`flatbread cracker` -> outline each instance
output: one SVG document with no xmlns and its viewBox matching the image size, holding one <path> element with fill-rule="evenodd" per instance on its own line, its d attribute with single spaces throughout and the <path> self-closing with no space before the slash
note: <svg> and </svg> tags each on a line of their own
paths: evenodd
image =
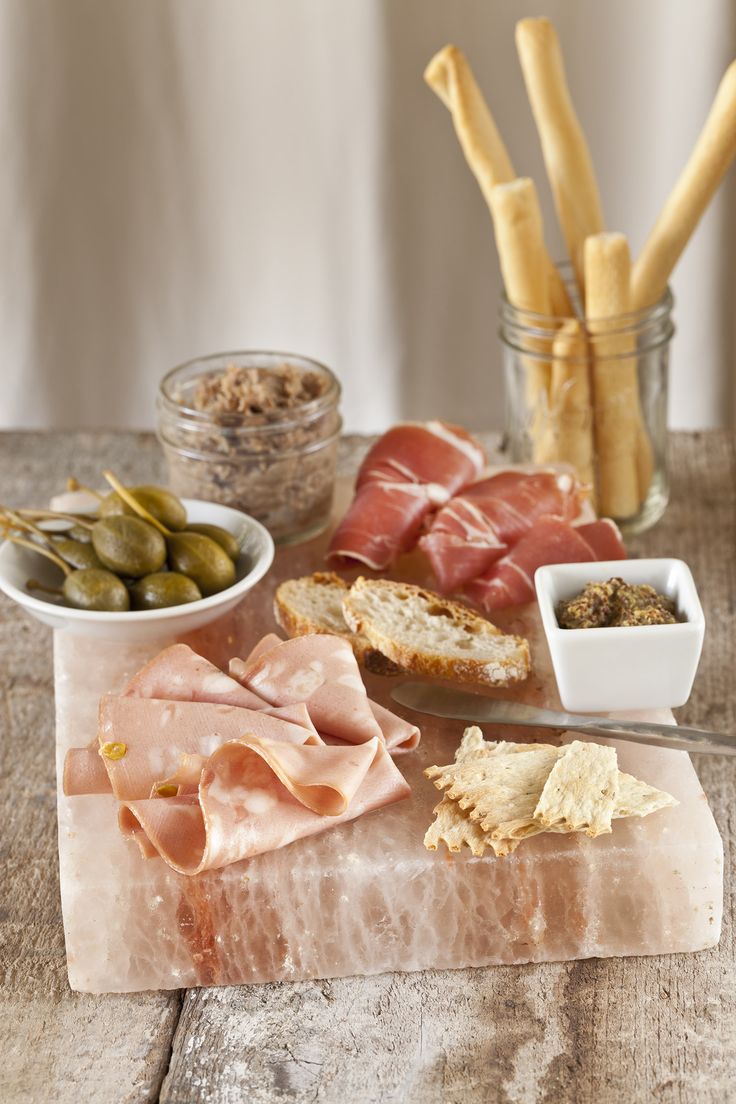
<svg viewBox="0 0 736 1104">
<path fill-rule="evenodd" d="M 425 847 L 434 851 L 442 841 L 453 854 L 467 846 L 476 857 L 491 849 L 498 858 L 510 854 L 522 840 L 544 832 L 566 833 L 582 831 L 592 837 L 611 831 L 611 819 L 643 815 L 678 804 L 672 796 L 618 770 L 615 750 L 607 746 L 577 740 L 562 746 L 485 741 L 478 726 L 467 728 L 452 764 L 427 768 L 424 772 L 445 795 L 434 811 L 436 819 L 425 833 Z"/>
<path fill-rule="evenodd" d="M 533 819 L 544 827 L 576 832 L 583 831 L 592 838 L 611 832 L 611 821 L 618 792 L 618 771 L 616 750 L 608 746 L 576 740 L 563 748 L 563 753 L 553 765 L 533 814 Z"/>
<path fill-rule="evenodd" d="M 633 816 L 642 817 L 661 809 L 677 805 L 678 801 L 668 793 L 661 791 L 630 775 L 619 771 L 618 778 L 619 787 L 613 814 L 614 819 Z"/>
</svg>

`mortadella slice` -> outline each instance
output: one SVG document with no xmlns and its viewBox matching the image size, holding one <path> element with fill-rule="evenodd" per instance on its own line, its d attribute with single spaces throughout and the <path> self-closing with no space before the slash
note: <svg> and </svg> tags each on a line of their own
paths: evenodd
<svg viewBox="0 0 736 1104">
<path fill-rule="evenodd" d="M 137 841 L 145 858 L 156 853 L 173 869 L 188 876 L 262 854 L 409 796 L 410 789 L 378 738 L 355 747 L 293 746 L 250 738 L 226 743 L 212 753 L 203 769 L 197 794 L 123 802 L 118 818 L 123 834 Z"/>
<path fill-rule="evenodd" d="M 141 669 L 130 681 L 122 692 L 123 696 L 130 696 L 165 700 L 194 701 L 225 704 L 259 710 L 268 708 L 268 703 L 192 650 L 188 645 L 180 643 L 166 648 Z"/>
<path fill-rule="evenodd" d="M 89 756 L 96 754 L 102 758 L 113 793 L 119 799 L 148 797 L 155 781 L 174 773 L 183 754 L 209 755 L 224 742 L 250 734 L 270 740 L 298 744 L 320 745 L 322 741 L 316 732 L 275 717 L 266 712 L 219 704 L 185 701 L 168 701 L 121 696 L 107 696 L 101 700 L 98 733 L 99 753 L 88 749 L 73 749 L 68 752 L 64 776 L 64 791 L 68 796 L 92 792 L 89 787 Z M 88 752 L 88 759 L 84 759 L 78 752 Z"/>
<path fill-rule="evenodd" d="M 321 733 L 352 743 L 362 743 L 374 738 L 383 739 L 381 729 L 372 712 L 353 651 L 348 641 L 340 637 L 324 634 L 311 634 L 284 641 L 268 651 L 259 655 L 253 663 L 247 664 L 237 660 L 231 661 L 230 670 L 241 683 L 274 706 L 304 703 L 317 730 Z"/>
</svg>

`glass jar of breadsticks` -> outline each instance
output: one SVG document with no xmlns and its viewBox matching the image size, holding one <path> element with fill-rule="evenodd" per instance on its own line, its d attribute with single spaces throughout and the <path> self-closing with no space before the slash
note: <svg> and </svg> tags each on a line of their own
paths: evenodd
<svg viewBox="0 0 736 1104">
<path fill-rule="evenodd" d="M 514 461 L 542 464 L 562 463 L 571 465 L 589 492 L 598 514 L 615 518 L 625 533 L 643 532 L 661 519 L 669 496 L 666 455 L 669 349 L 674 330 L 671 314 L 673 301 L 669 288 L 654 305 L 638 312 L 598 319 L 582 317 L 571 268 L 560 265 L 577 316 L 562 319 L 519 309 L 504 298 L 499 312 L 506 387 L 506 420 L 508 448 Z"/>
</svg>

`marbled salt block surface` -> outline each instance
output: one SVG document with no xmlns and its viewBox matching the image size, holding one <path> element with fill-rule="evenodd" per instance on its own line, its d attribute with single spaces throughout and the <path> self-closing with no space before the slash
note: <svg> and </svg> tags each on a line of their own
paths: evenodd
<svg viewBox="0 0 736 1104">
<path fill-rule="evenodd" d="M 192 879 L 174 873 L 159 859 L 143 861 L 136 845 L 123 840 L 117 830 L 116 803 L 111 796 L 58 797 L 61 888 L 70 983 L 73 989 L 96 992 L 260 982 L 479 965 L 701 950 L 719 941 L 722 905 L 722 842 L 687 753 L 615 742 L 620 768 L 672 793 L 681 804 L 646 818 L 614 822 L 613 833 L 593 841 L 581 836 L 543 835 L 532 838 L 506 859 L 427 852 L 421 842 L 440 794 L 421 774 L 426 765 L 451 761 L 465 725 L 416 715 L 423 727 L 420 749 L 397 760 L 413 790 L 408 800 L 274 852 Z M 58 633 L 55 640 L 58 778 L 67 747 L 86 745 L 95 735 L 98 697 L 119 687 L 169 640 L 142 647 L 101 643 Z M 232 615 L 187 639 L 192 646 L 222 666 L 274 627 L 270 603 L 279 580 L 317 569 L 325 538 L 279 553 L 274 570 Z M 559 704 L 535 610 L 506 617 L 504 627 L 531 636 L 535 672 L 517 697 L 555 707 Z M 370 694 L 389 706 L 392 681 L 367 677 Z M 524 731 L 486 727 L 487 738 L 524 739 Z"/>
</svg>

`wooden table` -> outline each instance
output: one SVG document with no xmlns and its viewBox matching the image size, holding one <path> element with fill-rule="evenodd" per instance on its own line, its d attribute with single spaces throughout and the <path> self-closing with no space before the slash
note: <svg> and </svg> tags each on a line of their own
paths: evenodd
<svg viewBox="0 0 736 1104">
<path fill-rule="evenodd" d="M 67 982 L 57 869 L 51 632 L 0 598 L 0 798 L 2 814 L 1 947 L 3 1002 L 0 1020 L 0 1100 L 81 1104 L 162 1101 L 172 1104 L 298 1101 L 403 1104 L 502 1102 L 506 1104 L 633 1104 L 637 1102 L 736 1101 L 736 1004 L 730 844 L 735 825 L 736 759 L 702 756 L 696 762 L 727 849 L 725 923 L 720 948 L 694 955 L 602 960 L 231 988 L 101 997 L 72 993 Z M 732 691 L 736 653 L 736 582 L 735 441 L 729 433 L 674 434 L 671 442 L 672 502 L 663 522 L 631 545 L 634 553 L 681 556 L 691 564 L 706 611 L 708 629 L 702 665 L 691 700 L 680 720 L 736 733 L 736 697 Z M 42 505 L 72 472 L 82 481 L 94 481 L 104 463 L 130 483 L 161 478 L 159 446 L 150 434 L 56 434 L 0 433 L 0 503 Z M 342 444 L 341 469 L 351 471 L 364 443 L 353 437 Z"/>
</svg>

